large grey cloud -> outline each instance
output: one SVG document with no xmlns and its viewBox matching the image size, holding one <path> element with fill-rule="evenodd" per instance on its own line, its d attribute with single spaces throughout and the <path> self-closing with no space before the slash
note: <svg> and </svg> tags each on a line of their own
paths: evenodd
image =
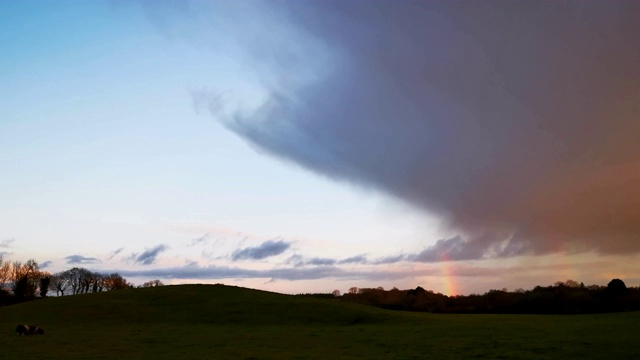
<svg viewBox="0 0 640 360">
<path fill-rule="evenodd" d="M 252 41 L 244 43 L 249 48 L 263 40 L 259 50 L 249 49 L 270 93 L 268 100 L 260 109 L 225 118 L 216 105 L 210 109 L 228 128 L 261 149 L 323 175 L 379 189 L 440 216 L 461 236 L 438 242 L 416 258 L 429 262 L 437 258 L 461 259 L 586 251 L 613 254 L 640 251 L 640 127 L 640 42 L 639 1 L 583 1 L 579 2 L 468 1 L 356 1 L 276 2 L 266 16 L 278 13 L 278 20 L 289 24 L 282 33 L 261 34 L 257 27 Z M 319 50 L 326 49 L 327 67 L 320 69 L 316 59 Z M 297 74 L 315 73 L 315 81 L 295 81 Z M 303 36 L 310 44 L 300 44 Z"/>
</svg>

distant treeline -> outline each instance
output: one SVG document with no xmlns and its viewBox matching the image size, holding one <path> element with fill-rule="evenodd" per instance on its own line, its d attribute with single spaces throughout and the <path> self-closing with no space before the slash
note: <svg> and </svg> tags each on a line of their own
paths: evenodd
<svg viewBox="0 0 640 360">
<path fill-rule="evenodd" d="M 418 287 L 410 290 L 374 288 L 352 288 L 342 296 L 337 290 L 330 294 L 308 294 L 302 295 L 324 298 L 330 298 L 388 309 L 440 313 L 499 313 L 544 314 L 570 314 L 610 312 L 640 310 L 640 287 L 628 287 L 619 279 L 612 279 L 607 286 L 591 285 L 587 286 L 572 280 L 558 282 L 551 286 L 537 286 L 530 290 L 519 289 L 512 292 L 505 290 L 491 290 L 484 294 L 448 296 Z"/>
<path fill-rule="evenodd" d="M 0 305 L 7 305 L 36 299 L 54 293 L 58 296 L 73 295 L 99 292 L 130 288 L 134 286 L 117 273 L 105 273 L 93 272 L 87 269 L 75 267 L 64 271 L 52 274 L 40 269 L 38 263 L 32 259 L 24 263 L 19 261 L 7 262 L 0 258 Z M 161 286 L 162 282 L 158 280 L 143 283 L 142 287 Z"/>
</svg>

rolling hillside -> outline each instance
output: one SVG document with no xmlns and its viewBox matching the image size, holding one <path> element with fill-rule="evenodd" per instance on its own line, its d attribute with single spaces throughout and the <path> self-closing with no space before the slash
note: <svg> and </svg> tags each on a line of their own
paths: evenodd
<svg viewBox="0 0 640 360">
<path fill-rule="evenodd" d="M 330 300 L 297 297 L 222 285 L 181 285 L 52 298 L 0 308 L 0 359 L 13 358 L 13 354 L 26 354 L 36 358 L 93 359 L 144 358 L 163 359 L 304 359 L 351 358 L 356 359 L 481 358 L 562 359 L 582 357 L 591 358 L 632 358 L 638 356 L 636 327 L 640 317 L 639 313 L 568 316 L 504 315 L 442 315 L 395 312 Z M 39 325 L 47 331 L 44 336 L 16 336 L 14 329 L 18 322 Z"/>
</svg>

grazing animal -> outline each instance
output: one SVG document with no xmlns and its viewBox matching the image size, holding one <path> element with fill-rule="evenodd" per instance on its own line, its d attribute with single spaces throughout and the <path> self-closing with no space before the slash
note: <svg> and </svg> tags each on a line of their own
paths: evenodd
<svg viewBox="0 0 640 360">
<path fill-rule="evenodd" d="M 35 325 L 28 325 L 18 324 L 16 328 L 16 331 L 18 335 L 38 335 L 36 334 L 44 335 L 44 329 L 42 329 Z"/>
</svg>

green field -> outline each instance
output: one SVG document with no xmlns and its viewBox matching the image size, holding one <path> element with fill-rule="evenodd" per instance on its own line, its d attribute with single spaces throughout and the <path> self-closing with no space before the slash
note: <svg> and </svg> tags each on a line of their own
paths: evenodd
<svg viewBox="0 0 640 360">
<path fill-rule="evenodd" d="M 591 315 L 444 315 L 387 311 L 338 301 L 290 296 L 222 285 L 181 285 L 52 298 L 0 308 L 0 359 L 22 357 L 34 359 L 300 359 L 572 359 L 640 359 L 639 339 L 640 312 Z M 17 336 L 14 330 L 18 322 L 39 325 L 46 330 L 45 336 Z"/>
</svg>

